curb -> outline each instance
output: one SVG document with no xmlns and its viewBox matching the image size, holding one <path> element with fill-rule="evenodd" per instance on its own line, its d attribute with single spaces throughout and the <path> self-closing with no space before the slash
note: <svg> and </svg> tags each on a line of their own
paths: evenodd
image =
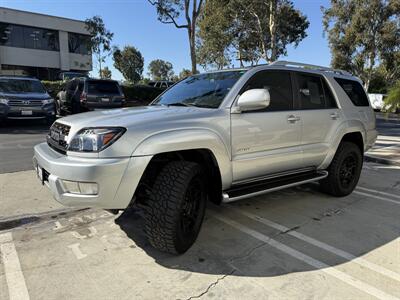
<svg viewBox="0 0 400 300">
<path fill-rule="evenodd" d="M 364 160 L 368 162 L 373 162 L 388 165 L 396 166 L 400 166 L 400 161 L 393 160 L 382 158 L 375 156 L 367 154 L 364 154 Z"/>
</svg>

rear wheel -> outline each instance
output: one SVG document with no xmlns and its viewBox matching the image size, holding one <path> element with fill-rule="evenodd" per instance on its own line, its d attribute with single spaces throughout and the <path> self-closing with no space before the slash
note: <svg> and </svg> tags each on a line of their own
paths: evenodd
<svg viewBox="0 0 400 300">
<path fill-rule="evenodd" d="M 360 176 L 363 162 L 363 155 L 359 148 L 356 144 L 349 142 L 342 142 L 339 146 L 335 155 L 328 169 L 329 174 L 327 178 L 321 180 L 321 189 L 322 191 L 337 197 L 341 197 L 349 195 L 353 191 L 357 184 Z"/>
<path fill-rule="evenodd" d="M 200 230 L 205 211 L 207 196 L 205 185 L 205 178 L 201 167 L 198 163 L 183 161 L 175 161 L 167 164 L 158 175 L 153 185 L 151 195 L 147 202 L 145 210 L 145 229 L 149 242 L 156 248 L 162 251 L 174 254 L 184 253 L 192 246 L 196 239 Z"/>
</svg>

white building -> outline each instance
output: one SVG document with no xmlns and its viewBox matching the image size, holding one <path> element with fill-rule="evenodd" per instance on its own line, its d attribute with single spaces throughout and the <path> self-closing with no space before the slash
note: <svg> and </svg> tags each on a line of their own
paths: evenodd
<svg viewBox="0 0 400 300">
<path fill-rule="evenodd" d="M 83 21 L 76 20 L 35 13 L 0 7 L 0 74 L 14 74 L 18 75 L 23 74 L 34 76 L 40 79 L 57 79 L 59 71 L 74 71 L 86 73 L 92 70 L 92 59 L 87 42 L 90 37 Z"/>
</svg>

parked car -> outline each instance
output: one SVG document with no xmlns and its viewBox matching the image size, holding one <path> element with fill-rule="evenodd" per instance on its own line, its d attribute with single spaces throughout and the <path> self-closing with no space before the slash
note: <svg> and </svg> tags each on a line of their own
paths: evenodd
<svg viewBox="0 0 400 300">
<path fill-rule="evenodd" d="M 385 94 L 375 94 L 369 93 L 371 94 L 368 94 L 371 105 L 374 110 L 378 112 L 382 110 L 383 109 L 385 105 L 384 104 L 384 100 L 386 96 Z"/>
<path fill-rule="evenodd" d="M 36 78 L 20 76 L 0 76 L 0 120 L 11 119 L 45 119 L 51 124 L 55 119 L 55 108 L 54 99 L 49 95 L 40 81 Z"/>
<path fill-rule="evenodd" d="M 269 192 L 310 182 L 319 182 L 322 191 L 336 197 L 342 197 L 351 193 L 357 185 L 363 163 L 363 155 L 375 142 L 377 135 L 374 113 L 360 79 L 344 71 L 292 62 L 276 62 L 269 65 L 219 71 L 191 76 L 181 81 L 156 98 L 149 106 L 130 108 L 113 112 L 107 111 L 67 117 L 59 120 L 51 127 L 47 142 L 34 147 L 34 163 L 40 180 L 49 186 L 56 200 L 67 206 L 124 209 L 135 204 L 144 207 L 145 231 L 151 244 L 160 250 L 172 253 L 183 253 L 195 242 L 203 220 L 207 200 L 220 204 L 260 195 Z"/>
<path fill-rule="evenodd" d="M 122 107 L 125 101 L 124 95 L 120 86 L 117 81 L 101 79 L 79 78 L 75 78 L 67 82 L 64 90 L 60 91 L 57 95 L 56 100 L 56 107 L 58 116 L 70 113 L 73 114 L 86 111 L 103 108 L 117 108 Z"/>
</svg>

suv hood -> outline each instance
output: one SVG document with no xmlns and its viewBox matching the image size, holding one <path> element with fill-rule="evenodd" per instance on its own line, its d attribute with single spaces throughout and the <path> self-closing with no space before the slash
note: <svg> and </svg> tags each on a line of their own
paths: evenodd
<svg viewBox="0 0 400 300">
<path fill-rule="evenodd" d="M 138 145 L 146 139 L 154 135 L 173 131 L 190 130 L 196 128 L 216 132 L 221 132 L 221 126 L 224 130 L 229 131 L 230 120 L 224 109 L 213 109 L 192 107 L 164 106 L 146 106 L 142 107 L 138 107 L 97 111 L 77 114 L 60 119 L 57 122 L 71 126 L 67 140 L 68 144 L 78 131 L 86 127 L 125 127 L 127 130 L 114 144 L 102 151 L 96 154 L 97 157 L 124 157 L 131 156 Z M 68 152 L 68 155 L 79 156 L 83 156 L 83 153 Z"/>
<path fill-rule="evenodd" d="M 0 97 L 8 99 L 19 99 L 24 100 L 22 99 L 38 100 L 42 100 L 51 98 L 49 94 L 47 93 L 8 93 L 0 92 Z"/>
<path fill-rule="evenodd" d="M 144 106 L 142 107 L 137 107 L 106 110 L 96 111 L 78 114 L 66 117 L 59 120 L 59 122 L 69 125 L 75 129 L 86 127 L 103 127 L 112 126 L 125 127 L 129 130 L 142 125 L 150 127 L 158 123 L 188 119 L 191 119 L 212 113 L 213 109 L 208 109 L 192 107 L 162 106 Z"/>
</svg>

